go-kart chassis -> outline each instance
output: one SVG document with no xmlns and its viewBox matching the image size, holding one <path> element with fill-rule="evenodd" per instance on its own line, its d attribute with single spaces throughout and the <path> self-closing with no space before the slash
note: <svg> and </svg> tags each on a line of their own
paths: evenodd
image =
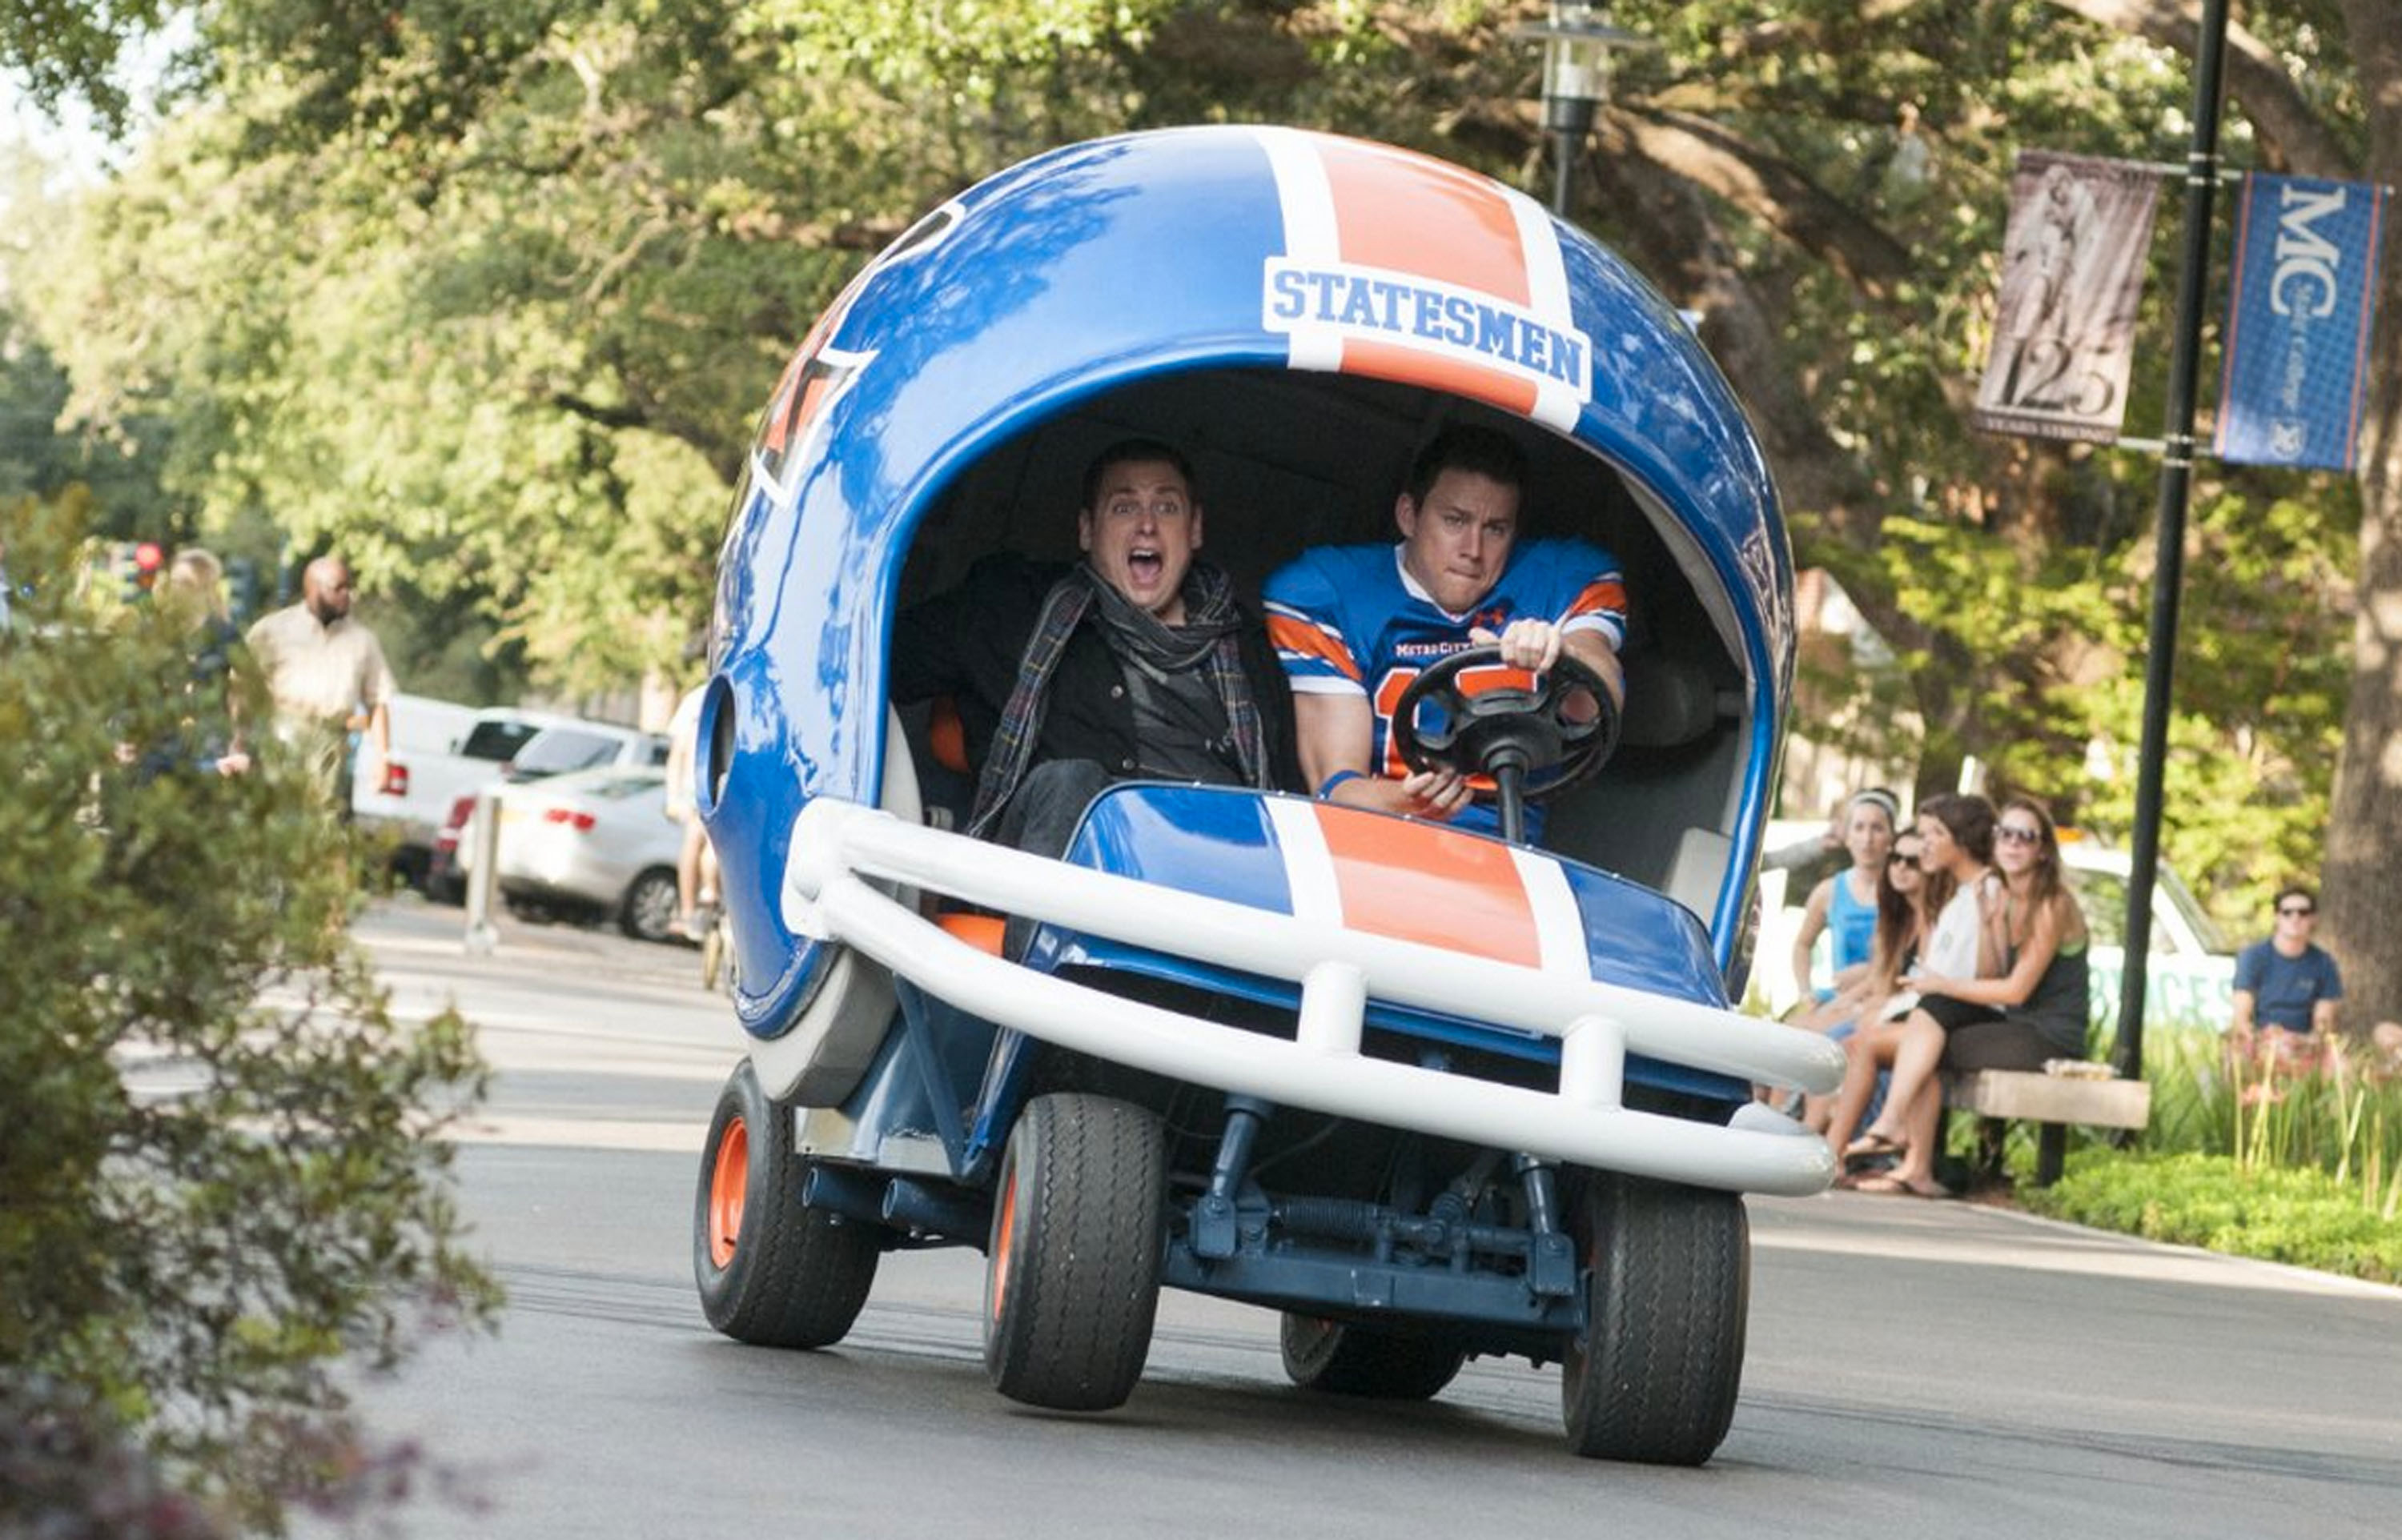
<svg viewBox="0 0 2402 1540">
<path fill-rule="evenodd" d="M 896 973 L 902 1021 L 845 1107 L 802 1110 L 796 1144 L 813 1159 L 803 1201 L 885 1227 L 887 1244 L 984 1244 L 996 1157 L 1026 1094 L 1025 1062 L 1040 1044 L 1096 1062 L 1125 1081 L 1206 1088 L 1222 1118 L 1202 1184 L 1172 1194 L 1164 1285 L 1342 1318 L 1441 1322 L 1463 1329 L 1480 1351 L 1518 1351 L 1541 1362 L 1582 1325 L 1586 1305 L 1560 1182 L 1610 1170 L 1697 1188 L 1794 1193 L 1818 1190 L 1832 1174 L 1826 1145 L 1742 1096 L 1651 1095 L 1656 1111 L 1629 1104 L 1628 1055 L 1748 1082 L 1831 1090 L 1842 1060 L 1825 1040 L 1712 1007 L 1598 983 L 1570 969 L 1533 969 L 1328 926 L 994 846 L 822 797 L 796 823 L 784 910 L 796 929 L 851 946 Z M 1291 1039 L 1036 971 L 959 941 L 919 913 L 920 890 L 1035 917 L 1057 928 L 1299 985 Z M 1448 1162 L 1416 1204 L 1266 1191 L 1250 1177 L 1253 1140 L 1278 1109 L 1305 1109 L 1391 1129 Z M 1462 1076 L 1438 1047 L 1405 1064 L 1362 1052 L 1371 980 L 1374 997 L 1560 1039 L 1557 1091 Z M 1482 1151 L 1496 1152 L 1476 1182 L 1457 1179 Z"/>
</svg>

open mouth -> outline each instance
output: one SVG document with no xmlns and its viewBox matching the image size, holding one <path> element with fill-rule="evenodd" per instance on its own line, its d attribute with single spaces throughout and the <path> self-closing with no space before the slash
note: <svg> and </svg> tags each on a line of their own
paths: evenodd
<svg viewBox="0 0 2402 1540">
<path fill-rule="evenodd" d="M 1144 587 L 1154 586 L 1162 581 L 1165 566 L 1163 553 L 1156 548 L 1138 547 L 1128 552 L 1127 566 L 1130 578 L 1138 584 Z"/>
</svg>

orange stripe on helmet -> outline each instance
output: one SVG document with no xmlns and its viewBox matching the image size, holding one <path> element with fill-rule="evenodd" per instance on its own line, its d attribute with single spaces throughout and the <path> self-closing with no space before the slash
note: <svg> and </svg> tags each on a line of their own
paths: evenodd
<svg viewBox="0 0 2402 1540">
<path fill-rule="evenodd" d="M 1434 160 L 1347 142 L 1321 142 L 1321 155 L 1333 205 L 1342 261 L 1443 282 L 1525 306 L 1532 300 L 1526 258 L 1515 217 L 1502 194 L 1491 184 Z"/>
<path fill-rule="evenodd" d="M 1531 379 L 1468 363 L 1444 354 L 1354 337 L 1343 342 L 1341 372 L 1443 391 L 1486 403 L 1520 416 L 1533 416 L 1539 390 Z"/>
</svg>

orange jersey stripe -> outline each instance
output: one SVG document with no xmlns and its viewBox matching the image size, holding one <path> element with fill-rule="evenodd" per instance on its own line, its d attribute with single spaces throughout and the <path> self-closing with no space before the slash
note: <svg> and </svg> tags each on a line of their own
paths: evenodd
<svg viewBox="0 0 2402 1540">
<path fill-rule="evenodd" d="M 1277 649 L 1322 660 L 1336 667 L 1347 678 L 1357 682 L 1362 680 L 1360 667 L 1349 652 L 1318 627 L 1290 616 L 1271 612 L 1266 618 L 1267 630 L 1271 641 Z"/>
<path fill-rule="evenodd" d="M 1570 606 L 1567 615 L 1572 616 L 1607 611 L 1624 615 L 1627 608 L 1627 594 L 1622 582 L 1613 576 L 1594 581 L 1584 587 Z"/>
<path fill-rule="evenodd" d="M 1541 966 L 1539 938 L 1530 900 L 1508 846 L 1429 824 L 1404 821 L 1321 803 L 1314 807 L 1326 840 L 1346 926 L 1371 933 L 1530 967 Z"/>
</svg>

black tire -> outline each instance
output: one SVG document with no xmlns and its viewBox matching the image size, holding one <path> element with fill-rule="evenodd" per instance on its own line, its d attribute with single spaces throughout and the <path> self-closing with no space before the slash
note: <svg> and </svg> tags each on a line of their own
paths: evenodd
<svg viewBox="0 0 2402 1540">
<path fill-rule="evenodd" d="M 986 1362 L 994 1387 L 1012 1399 L 1056 1410 L 1101 1410 L 1124 1404 L 1140 1377 L 1152 1337 L 1163 1267 L 1166 1171 L 1164 1135 L 1155 1115 L 1119 1100 L 1082 1093 L 1052 1093 L 1033 1099 L 1019 1119 L 1006 1145 L 994 1208 L 985 1295 Z"/>
<path fill-rule="evenodd" d="M 1579 1456 L 1664 1464 L 1700 1465 L 1710 1458 L 1727 1434 L 1738 1396 L 1747 1323 L 1748 1220 L 1740 1195 L 1596 1173 L 1588 1178 L 1573 1222 L 1581 1252 L 1589 1324 L 1568 1345 L 1563 1367 L 1564 1418 L 1571 1449 Z"/>
<path fill-rule="evenodd" d="M 792 1111 L 769 1101 L 746 1058 L 722 1090 L 704 1150 L 694 1212 L 694 1272 L 706 1316 L 715 1330 L 752 1345 L 805 1349 L 831 1345 L 847 1334 L 866 1300 L 882 1248 L 872 1228 L 800 1202 L 808 1162 L 794 1150 Z"/>
<path fill-rule="evenodd" d="M 1423 1400 L 1434 1397 L 1456 1377 L 1466 1358 L 1465 1350 L 1444 1333 L 1407 1334 L 1347 1325 L 1287 1311 L 1281 1318 L 1280 1343 L 1285 1371 L 1295 1384 L 1310 1391 L 1383 1399 Z"/>
<path fill-rule="evenodd" d="M 681 899 L 674 872 L 665 868 L 656 868 L 641 873 L 628 888 L 618 915 L 619 926 L 626 935 L 645 942 L 664 942 L 673 939 L 672 925 L 681 914 Z"/>
</svg>

